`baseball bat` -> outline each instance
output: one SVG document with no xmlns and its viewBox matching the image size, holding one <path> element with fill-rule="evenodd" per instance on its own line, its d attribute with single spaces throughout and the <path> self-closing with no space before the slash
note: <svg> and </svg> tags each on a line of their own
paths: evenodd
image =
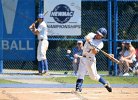
<svg viewBox="0 0 138 100">
<path fill-rule="evenodd" d="M 92 46 L 103 53 L 106 57 L 107 57 L 112 61 L 118 64 L 120 64 L 120 61 L 115 58 L 111 55 L 100 49 L 96 46 L 92 44 L 89 44 Z"/>
</svg>

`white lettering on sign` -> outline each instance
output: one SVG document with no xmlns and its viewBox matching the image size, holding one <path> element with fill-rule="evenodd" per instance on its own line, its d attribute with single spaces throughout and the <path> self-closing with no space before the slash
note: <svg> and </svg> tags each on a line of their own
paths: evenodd
<svg viewBox="0 0 138 100">
<path fill-rule="evenodd" d="M 10 40 L 2 40 L 2 49 L 5 50 L 34 50 L 34 48 L 32 47 L 30 47 L 30 42 L 31 41 L 27 40 L 24 42 L 20 40 L 16 41 L 17 40 L 8 41 Z"/>
<path fill-rule="evenodd" d="M 20 50 L 26 50 L 26 48 L 22 46 L 22 41 L 19 41 L 19 46 Z"/>
<path fill-rule="evenodd" d="M 9 41 L 5 40 L 2 40 L 2 49 L 7 50 L 9 49 Z"/>
<path fill-rule="evenodd" d="M 15 40 L 14 39 L 11 43 L 10 50 L 14 50 L 12 49 L 18 50 L 17 45 Z"/>
<path fill-rule="evenodd" d="M 53 12 L 52 11 L 51 16 L 71 16 L 72 17 L 74 12 Z"/>
</svg>

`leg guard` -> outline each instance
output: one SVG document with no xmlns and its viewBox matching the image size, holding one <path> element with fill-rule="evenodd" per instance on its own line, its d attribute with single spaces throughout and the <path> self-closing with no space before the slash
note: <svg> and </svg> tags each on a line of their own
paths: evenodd
<svg viewBox="0 0 138 100">
<path fill-rule="evenodd" d="M 100 77 L 99 82 L 103 84 L 104 86 L 107 82 L 101 77 Z"/>
</svg>

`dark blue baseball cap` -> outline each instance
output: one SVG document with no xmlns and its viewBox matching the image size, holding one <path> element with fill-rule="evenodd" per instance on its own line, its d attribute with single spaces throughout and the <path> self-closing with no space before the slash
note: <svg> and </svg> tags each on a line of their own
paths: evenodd
<svg viewBox="0 0 138 100">
<path fill-rule="evenodd" d="M 41 12 L 39 15 L 38 13 L 38 18 L 42 18 L 43 20 L 44 16 Z"/>
</svg>

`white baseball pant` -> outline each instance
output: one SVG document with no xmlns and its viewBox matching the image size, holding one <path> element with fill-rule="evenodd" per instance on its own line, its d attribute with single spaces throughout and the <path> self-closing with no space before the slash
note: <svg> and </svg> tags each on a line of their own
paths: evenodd
<svg viewBox="0 0 138 100">
<path fill-rule="evenodd" d="M 79 68 L 78 71 L 78 79 L 83 79 L 84 81 L 84 76 L 85 76 L 87 71 L 88 71 L 89 77 L 94 80 L 99 81 L 100 77 L 100 75 L 98 75 L 96 65 L 96 60 L 95 56 L 91 57 L 85 57 L 87 58 L 84 57 L 80 58 Z"/>
<path fill-rule="evenodd" d="M 40 61 L 47 59 L 46 58 L 46 52 L 48 48 L 49 44 L 49 42 L 45 39 L 41 40 L 39 40 L 39 41 L 37 49 L 37 60 Z"/>
</svg>

